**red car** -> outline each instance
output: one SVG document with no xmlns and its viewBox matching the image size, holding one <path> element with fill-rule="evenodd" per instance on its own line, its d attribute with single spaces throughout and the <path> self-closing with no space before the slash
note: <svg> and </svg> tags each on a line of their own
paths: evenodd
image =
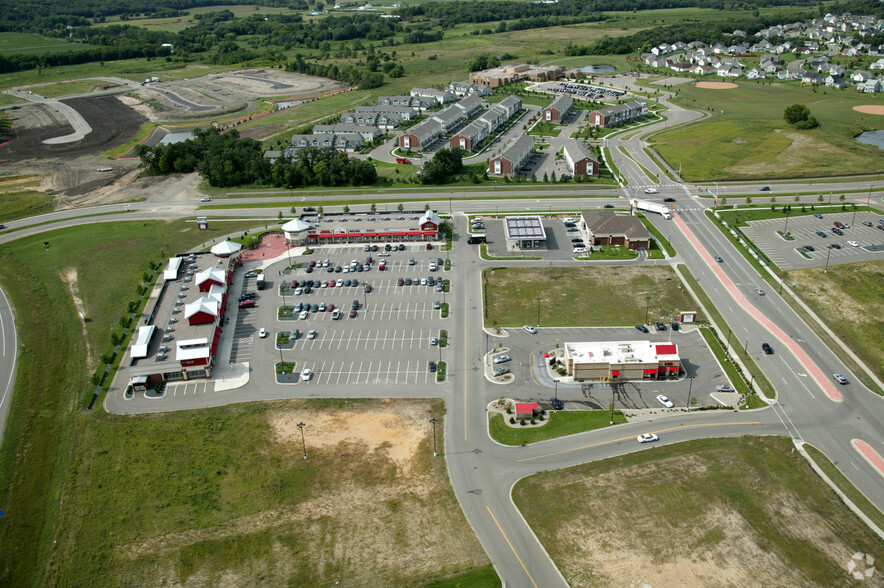
<svg viewBox="0 0 884 588">
<path fill-rule="evenodd" d="M 365 284 L 364 288 L 364 292 L 367 293 L 371 293 L 372 289 L 371 285 L 367 284 Z"/>
<path fill-rule="evenodd" d="M 426 245 L 426 249 L 429 250 L 433 249 L 432 248 L 432 244 L 431 243 L 427 243 Z"/>
<path fill-rule="evenodd" d="M 256 304 L 254 300 L 245 300 L 241 302 L 240 301 L 239 306 L 241 308 L 251 308 L 256 307 Z"/>
<path fill-rule="evenodd" d="M 357 316 L 357 312 L 356 309 L 351 309 L 349 313 L 349 318 L 354 318 Z"/>
<path fill-rule="evenodd" d="M 838 221 L 836 221 L 835 223 L 834 221 L 834 226 L 840 229 L 842 229 L 846 228 L 846 226 L 845 224 Z"/>
</svg>

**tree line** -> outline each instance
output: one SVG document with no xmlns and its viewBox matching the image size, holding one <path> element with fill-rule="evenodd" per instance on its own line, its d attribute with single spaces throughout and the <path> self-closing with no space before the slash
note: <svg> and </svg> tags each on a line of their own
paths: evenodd
<svg viewBox="0 0 884 588">
<path fill-rule="evenodd" d="M 230 187 L 247 185 L 292 188 L 304 186 L 354 186 L 371 185 L 377 182 L 377 172 L 370 162 L 348 158 L 346 154 L 327 148 L 308 147 L 296 151 L 291 158 L 282 156 L 272 164 L 264 155 L 264 150 L 260 142 L 247 138 L 241 138 L 235 129 L 221 134 L 217 129 L 196 129 L 193 139 L 168 145 L 139 146 L 138 152 L 147 175 L 162 175 L 197 172 L 213 187 Z"/>
</svg>

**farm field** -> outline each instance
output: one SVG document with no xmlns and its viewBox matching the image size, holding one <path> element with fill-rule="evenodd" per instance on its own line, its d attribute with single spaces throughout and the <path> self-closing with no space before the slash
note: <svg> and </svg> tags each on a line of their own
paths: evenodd
<svg viewBox="0 0 884 588">
<path fill-rule="evenodd" d="M 541 298 L 541 308 L 555 308 L 555 312 L 541 311 L 541 326 L 618 326 L 644 323 L 648 301 L 650 296 L 650 316 L 672 316 L 679 310 L 693 308 L 695 304 L 686 292 L 679 288 L 680 282 L 672 269 L 667 267 L 621 267 L 525 268 L 492 268 L 484 271 L 486 325 L 495 326 L 515 326 L 535 323 L 537 316 L 537 298 Z M 609 296 L 612 290 L 620 294 L 615 297 Z"/>
<path fill-rule="evenodd" d="M 19 54 L 39 54 L 69 52 L 94 48 L 92 44 L 72 43 L 62 39 L 29 33 L 9 32 L 1 32 L 0 37 L 0 55 Z"/>
<path fill-rule="evenodd" d="M 855 552 L 870 554 L 877 563 L 884 555 L 884 543 L 844 505 L 796 451 L 789 440 L 778 436 L 698 440 L 645 450 L 568 469 L 538 474 L 522 480 L 513 487 L 514 501 L 570 585 L 614 586 L 633 585 L 670 586 L 708 586 L 767 585 L 813 587 L 864 585 L 853 581 L 846 566 Z"/>
<path fill-rule="evenodd" d="M 881 117 L 854 111 L 852 106 L 877 103 L 875 97 L 850 90 L 838 91 L 824 88 L 819 90 L 773 81 L 768 84 L 740 81 L 736 90 L 718 90 L 697 88 L 689 84 L 680 84 L 675 102 L 684 107 L 710 111 L 711 116 L 703 121 L 654 135 L 650 145 L 667 161 L 683 161 L 683 177 L 689 181 L 730 180 L 855 174 L 884 171 L 884 164 L 879 149 L 858 143 L 852 138 L 863 131 L 881 127 Z M 789 128 L 783 120 L 783 112 L 788 105 L 805 103 L 820 122 L 820 127 L 810 131 L 799 131 Z"/>
</svg>

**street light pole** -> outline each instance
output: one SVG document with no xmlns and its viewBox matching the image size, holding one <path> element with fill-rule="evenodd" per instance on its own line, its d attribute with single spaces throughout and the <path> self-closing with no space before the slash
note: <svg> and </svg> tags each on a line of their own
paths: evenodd
<svg viewBox="0 0 884 588">
<path fill-rule="evenodd" d="M 303 429 L 306 423 L 300 422 L 296 425 L 299 428 L 302 436 L 303 456 L 305 460 L 308 458 L 306 451 L 306 447 L 304 435 L 304 431 Z"/>
<path fill-rule="evenodd" d="M 689 376 L 689 392 L 687 406 L 688 410 L 690 408 L 691 400 L 692 383 L 694 378 L 694 376 Z"/>
<path fill-rule="evenodd" d="M 646 296 L 646 317 L 645 322 L 646 326 L 648 324 L 649 312 L 649 306 L 651 297 L 650 296 Z"/>
<path fill-rule="evenodd" d="M 541 298 L 537 296 L 536 300 L 537 304 L 537 326 L 540 326 L 540 304 Z"/>
<path fill-rule="evenodd" d="M 436 424 L 438 421 L 438 419 L 434 417 L 430 419 L 433 429 L 433 453 L 434 457 L 438 456 L 437 450 L 436 437 Z"/>
<path fill-rule="evenodd" d="M 747 353 L 748 353 L 748 347 L 749 337 L 747 337 L 744 348 L 744 352 Z"/>
<path fill-rule="evenodd" d="M 726 351 L 726 355 L 728 353 L 729 349 L 730 340 L 732 333 L 732 331 L 730 327 L 727 341 Z"/>
<path fill-rule="evenodd" d="M 827 271 L 829 263 L 829 259 L 831 252 L 832 248 L 832 244 L 828 245 L 828 249 L 824 273 L 827 273 Z"/>
<path fill-rule="evenodd" d="M 555 399 L 558 400 L 557 395 L 557 388 L 559 381 L 557 378 L 555 381 L 554 379 L 555 385 Z"/>
<path fill-rule="evenodd" d="M 852 220 L 851 225 L 854 225 L 855 223 L 855 219 L 857 211 L 857 205 L 855 204 L 853 204 L 853 216 Z"/>
</svg>

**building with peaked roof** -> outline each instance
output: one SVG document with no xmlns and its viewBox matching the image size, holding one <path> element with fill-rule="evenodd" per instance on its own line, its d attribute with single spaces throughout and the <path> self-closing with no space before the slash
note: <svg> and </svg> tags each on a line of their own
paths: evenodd
<svg viewBox="0 0 884 588">
<path fill-rule="evenodd" d="M 469 81 L 472 83 L 493 88 L 528 79 L 539 82 L 555 80 L 562 77 L 566 68 L 560 65 L 550 65 L 546 66 L 523 64 L 512 64 L 470 73 Z"/>
<path fill-rule="evenodd" d="M 587 117 L 589 124 L 601 127 L 607 127 L 627 122 L 648 114 L 648 104 L 643 100 L 636 100 L 625 103 L 614 105 L 596 110 L 589 113 Z"/>
<path fill-rule="evenodd" d="M 443 135 L 443 129 L 441 123 L 437 120 L 430 118 L 405 131 L 399 138 L 400 149 L 420 151 L 426 148 Z"/>
<path fill-rule="evenodd" d="M 612 381 L 635 380 L 656 380 L 679 375 L 681 371 L 681 362 L 676 344 L 647 341 L 629 341 L 625 342 L 581 342 L 564 344 L 564 366 L 568 375 L 576 381 Z"/>
<path fill-rule="evenodd" d="M 599 173 L 599 163 L 592 151 L 586 143 L 574 140 L 567 140 L 563 149 L 563 154 L 570 173 L 573 177 L 598 177 Z"/>
<path fill-rule="evenodd" d="M 637 216 L 627 215 L 619 215 L 610 210 L 590 210 L 581 213 L 581 219 L 578 226 L 586 243 L 592 246 L 623 246 L 631 250 L 650 250 L 650 234 Z"/>
<path fill-rule="evenodd" d="M 573 99 L 570 94 L 558 94 L 548 106 L 542 109 L 541 114 L 541 120 L 552 123 L 557 124 L 561 123 L 564 118 L 571 112 L 573 105 Z"/>
<path fill-rule="evenodd" d="M 425 99 L 429 99 L 441 104 L 446 104 L 455 101 L 455 97 L 454 94 L 445 90 L 440 90 L 432 88 L 413 88 L 410 93 L 411 96 Z"/>
<path fill-rule="evenodd" d="M 302 245 L 306 244 L 308 234 L 311 228 L 311 224 L 308 222 L 301 219 L 294 219 L 282 225 L 281 229 L 283 231 L 286 243 L 290 245 Z"/>
<path fill-rule="evenodd" d="M 242 247 L 240 244 L 232 241 L 225 241 L 214 245 L 211 249 L 211 253 L 218 257 L 229 257 L 236 254 L 241 251 Z"/>
<path fill-rule="evenodd" d="M 488 135 L 488 128 L 476 120 L 462 129 L 452 136 L 449 142 L 451 148 L 460 148 L 469 151 L 474 151 L 478 146 Z"/>
<path fill-rule="evenodd" d="M 489 162 L 489 174 L 497 177 L 504 176 L 513 177 L 528 160 L 531 155 L 534 151 L 534 137 L 530 135 L 524 134 L 519 137 L 513 142 L 499 155 L 492 158 Z"/>
</svg>

